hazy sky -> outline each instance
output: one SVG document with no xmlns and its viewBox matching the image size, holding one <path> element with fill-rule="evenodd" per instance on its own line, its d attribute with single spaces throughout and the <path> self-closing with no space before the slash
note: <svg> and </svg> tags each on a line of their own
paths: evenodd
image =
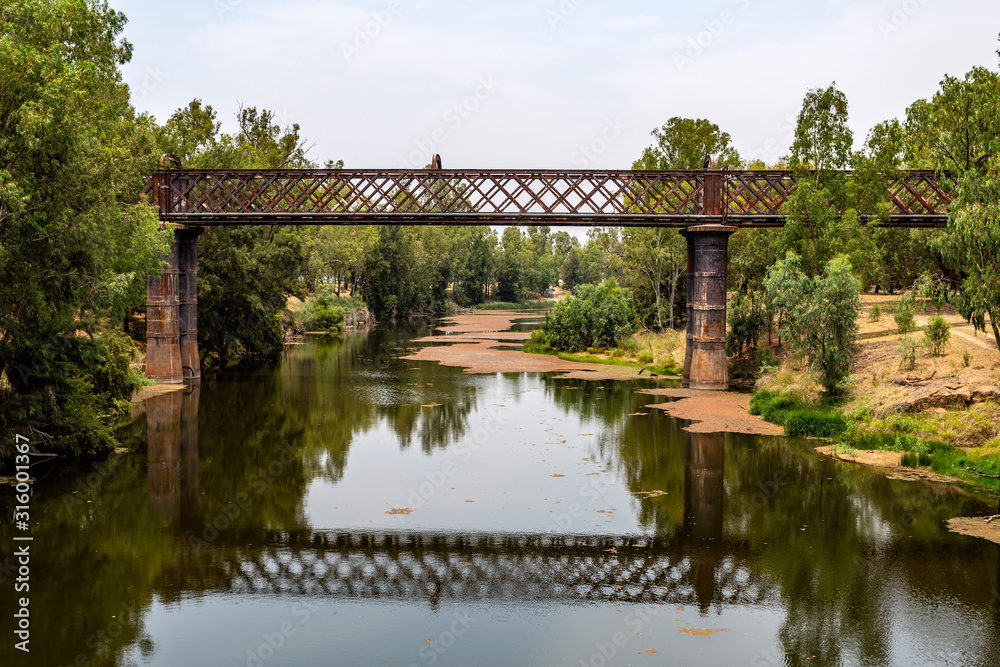
<svg viewBox="0 0 1000 667">
<path fill-rule="evenodd" d="M 447 168 L 628 168 L 651 141 L 650 131 L 673 116 L 706 117 L 731 134 L 741 154 L 773 161 L 786 153 L 804 92 L 834 82 L 847 94 L 857 144 L 877 121 L 903 116 L 910 102 L 933 94 L 944 74 L 960 76 L 977 64 L 996 69 L 1000 12 L 998 0 L 756 0 L 686 1 L 516 0 L 505 2 L 393 0 L 351 1 L 174 0 L 168 4 L 140 0 L 110 0 L 131 19 L 124 35 L 135 45 L 133 61 L 124 70 L 138 106 L 161 121 L 196 97 L 215 107 L 225 129 L 233 130 L 238 104 L 274 109 L 285 124 L 299 123 L 314 162 L 343 158 L 347 167 L 422 167 L 436 151 Z"/>
</svg>

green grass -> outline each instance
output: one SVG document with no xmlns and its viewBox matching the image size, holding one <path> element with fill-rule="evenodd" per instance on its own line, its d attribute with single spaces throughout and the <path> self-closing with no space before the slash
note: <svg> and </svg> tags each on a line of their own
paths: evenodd
<svg viewBox="0 0 1000 667">
<path fill-rule="evenodd" d="M 797 398 L 768 391 L 758 391 L 751 399 L 749 413 L 763 417 L 766 421 L 784 426 L 788 435 L 797 436 L 832 438 L 844 432 L 848 423 L 840 413 L 832 409 L 819 406 L 809 406 L 804 404 Z"/>
<path fill-rule="evenodd" d="M 646 368 L 649 372 L 664 376 L 675 376 L 679 375 L 679 370 L 673 367 L 655 366 L 639 362 L 617 358 L 603 358 L 585 353 L 578 353 L 556 352 L 556 356 L 560 359 L 568 361 L 597 364 L 611 365 L 639 369 Z"/>
<path fill-rule="evenodd" d="M 914 433 L 927 433 L 927 415 L 896 415 L 883 419 L 873 419 L 868 411 L 858 411 L 848 420 L 833 406 L 812 406 L 804 404 L 797 398 L 768 391 L 759 391 L 752 396 L 749 413 L 762 416 L 767 421 L 784 426 L 788 435 L 832 438 L 838 443 L 837 447 L 844 450 L 891 451 L 902 453 L 902 465 L 916 468 L 925 467 L 937 473 L 972 483 L 993 490 L 1000 490 L 1000 480 L 980 477 L 966 468 L 975 467 L 982 473 L 992 475 L 1000 474 L 1000 451 L 995 447 L 984 447 L 977 450 L 967 451 L 946 442 L 919 437 Z"/>
<path fill-rule="evenodd" d="M 550 301 L 539 301 L 511 302 L 505 302 L 493 301 L 475 305 L 471 307 L 476 310 L 525 310 L 548 309 L 553 308 L 554 302 Z"/>
</svg>

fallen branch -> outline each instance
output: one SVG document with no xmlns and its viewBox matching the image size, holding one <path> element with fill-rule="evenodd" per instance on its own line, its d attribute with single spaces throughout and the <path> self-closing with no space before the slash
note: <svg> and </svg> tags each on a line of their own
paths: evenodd
<svg viewBox="0 0 1000 667">
<path fill-rule="evenodd" d="M 980 477 L 984 478 L 995 479 L 1000 479 L 1000 475 L 992 475 L 986 474 L 979 472 L 976 468 L 970 467 L 966 467 L 965 470 L 973 473 Z"/>
<path fill-rule="evenodd" d="M 992 521 L 996 519 L 1000 519 L 1000 514 L 985 518 L 985 523 L 989 524 Z"/>
</svg>

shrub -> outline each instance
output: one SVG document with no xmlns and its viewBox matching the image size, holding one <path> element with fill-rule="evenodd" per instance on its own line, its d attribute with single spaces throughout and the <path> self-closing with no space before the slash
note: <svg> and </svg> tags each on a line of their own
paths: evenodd
<svg viewBox="0 0 1000 667">
<path fill-rule="evenodd" d="M 766 331 L 770 321 L 763 303 L 759 299 L 748 296 L 735 297 L 730 307 L 727 319 L 729 327 L 726 341 L 727 355 L 732 356 L 740 355 L 746 347 L 755 348 L 762 334 Z"/>
<path fill-rule="evenodd" d="M 619 287 L 615 279 L 609 279 L 598 285 L 581 285 L 577 287 L 577 296 L 560 301 L 548 315 L 542 327 L 550 348 L 561 351 L 574 352 L 592 348 L 612 348 L 623 344 L 635 331 L 635 314 L 630 292 Z"/>
<path fill-rule="evenodd" d="M 765 287 L 772 309 L 781 325 L 782 334 L 788 338 L 794 350 L 807 356 L 812 368 L 819 373 L 821 384 L 830 396 L 844 393 L 849 375 L 851 355 L 858 349 L 856 341 L 858 330 L 857 317 L 861 310 L 860 283 L 853 274 L 851 265 L 846 256 L 840 255 L 827 263 L 822 276 L 809 276 L 801 269 L 802 259 L 790 250 L 784 259 L 771 267 L 765 279 Z"/>
<path fill-rule="evenodd" d="M 900 334 L 905 335 L 915 330 L 915 326 L 914 311 L 912 303 L 912 298 L 908 295 L 903 297 L 897 306 L 894 316 L 895 321 Z"/>
<path fill-rule="evenodd" d="M 307 331 L 319 331 L 331 333 L 336 333 L 342 331 L 344 327 L 345 312 L 342 307 L 331 305 L 331 299 L 326 295 L 322 294 L 313 299 L 309 300 L 303 307 L 300 318 L 301 327 Z"/>
<path fill-rule="evenodd" d="M 880 304 L 874 304 L 870 309 L 868 318 L 870 322 L 880 322 L 882 315 L 882 310 Z"/>
<path fill-rule="evenodd" d="M 930 321 L 926 328 L 924 333 L 925 339 L 925 343 L 935 356 L 941 356 L 948 343 L 950 336 L 950 325 L 944 318 L 939 315 L 935 315 Z"/>
<path fill-rule="evenodd" d="M 904 337 L 900 342 L 898 350 L 901 357 L 900 368 L 906 370 L 914 370 L 916 362 L 916 343 L 910 337 Z"/>
<path fill-rule="evenodd" d="M 971 355 L 969 351 L 964 351 L 962 357 L 964 367 L 969 367 L 971 363 Z"/>
<path fill-rule="evenodd" d="M 641 352 L 636 357 L 637 361 L 641 363 L 648 364 L 653 362 L 653 357 L 650 353 L 646 352 Z"/>
<path fill-rule="evenodd" d="M 524 351 L 528 353 L 538 353 L 543 354 L 552 351 L 545 332 L 542 328 L 532 332 L 531 335 L 524 345 Z"/>
<path fill-rule="evenodd" d="M 794 396 L 778 394 L 767 391 L 759 391 L 751 398 L 749 410 L 750 414 L 759 415 L 769 422 L 786 427 L 786 433 L 790 436 L 834 437 L 844 432 L 848 425 L 843 416 L 834 412 L 809 408 Z"/>
</svg>

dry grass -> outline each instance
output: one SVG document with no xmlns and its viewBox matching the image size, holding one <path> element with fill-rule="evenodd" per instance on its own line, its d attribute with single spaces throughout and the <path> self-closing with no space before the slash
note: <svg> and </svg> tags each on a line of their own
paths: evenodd
<svg viewBox="0 0 1000 667">
<path fill-rule="evenodd" d="M 779 359 L 779 365 L 774 372 L 764 374 L 756 382 L 755 389 L 769 391 L 779 394 L 792 396 L 805 404 L 814 404 L 819 401 L 822 390 L 816 375 L 808 368 L 804 358 L 788 355 Z"/>
<path fill-rule="evenodd" d="M 651 357 L 653 365 L 666 367 L 673 366 L 679 368 L 683 367 L 685 348 L 685 337 L 683 332 L 668 330 L 660 333 L 645 332 L 635 335 L 636 347 L 636 356 L 646 354 Z"/>
<path fill-rule="evenodd" d="M 992 401 L 977 403 L 962 409 L 937 408 L 904 415 L 895 407 L 920 393 L 949 387 L 1000 388 L 1000 353 L 992 336 L 978 333 L 951 308 L 943 308 L 941 314 L 952 326 L 950 339 L 945 353 L 939 357 L 932 356 L 922 344 L 923 334 L 919 329 L 909 335 L 918 345 L 915 369 L 901 368 L 900 344 L 902 337 L 897 333 L 891 310 L 900 297 L 862 294 L 863 310 L 858 320 L 862 335 L 861 349 L 852 362 L 853 388 L 842 410 L 847 417 L 877 431 L 908 434 L 922 439 L 948 442 L 964 448 L 996 452 L 1000 447 L 1000 405 Z M 804 400 L 818 396 L 818 387 L 799 361 L 785 360 L 776 374 L 761 378 L 757 388 L 792 393 Z M 919 298 L 916 307 L 916 325 L 921 328 L 938 312 L 931 306 L 926 314 Z M 875 303 L 881 304 L 883 312 L 881 322 L 868 322 L 868 314 Z"/>
</svg>

